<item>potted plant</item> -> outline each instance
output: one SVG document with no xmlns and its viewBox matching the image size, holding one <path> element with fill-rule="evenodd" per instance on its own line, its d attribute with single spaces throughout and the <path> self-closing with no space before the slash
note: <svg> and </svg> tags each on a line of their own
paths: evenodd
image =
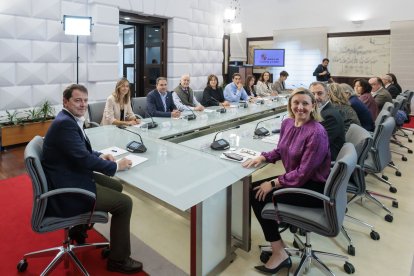
<svg viewBox="0 0 414 276">
<path fill-rule="evenodd" d="M 16 111 L 11 112 L 6 109 L 6 120 L 0 123 L 1 131 L 1 147 L 29 142 L 36 135 L 44 136 L 50 125 L 54 117 L 55 111 L 49 101 L 45 101 L 38 107 L 29 110 L 21 111 Z"/>
</svg>

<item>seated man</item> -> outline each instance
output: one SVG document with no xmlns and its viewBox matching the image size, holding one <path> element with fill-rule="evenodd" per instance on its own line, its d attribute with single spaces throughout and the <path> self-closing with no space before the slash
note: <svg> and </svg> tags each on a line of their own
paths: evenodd
<svg viewBox="0 0 414 276">
<path fill-rule="evenodd" d="M 83 85 L 72 84 L 63 91 L 63 109 L 56 117 L 49 129 L 44 139 L 42 164 L 51 190 L 61 188 L 81 188 L 96 194 L 95 210 L 108 212 L 112 214 L 110 233 L 110 252 L 107 264 L 107 270 L 125 273 L 135 273 L 142 270 L 142 263 L 130 258 L 131 251 L 130 238 L 130 220 L 132 209 L 132 199 L 127 195 L 122 193 L 123 185 L 112 177 L 117 171 L 129 169 L 133 163 L 125 157 L 116 163 L 113 155 L 100 153 L 92 150 L 90 142 L 83 130 L 84 116 L 87 110 L 88 102 L 88 91 Z M 52 216 L 69 217 L 81 214 L 90 211 L 92 206 L 91 201 L 77 195 L 57 195 L 49 199 L 47 212 Z"/>
<path fill-rule="evenodd" d="M 378 107 L 378 110 L 381 111 L 383 106 L 386 102 L 388 102 L 392 103 L 392 97 L 390 93 L 383 86 L 382 80 L 378 77 L 376 77 L 369 79 L 369 81 L 368 81 L 372 88 L 371 93 L 371 94 L 375 101 Z"/>
<path fill-rule="evenodd" d="M 321 123 L 327 132 L 328 136 L 331 155 L 331 160 L 336 160 L 338 154 L 340 150 L 345 142 L 344 120 L 341 114 L 335 108 L 331 103 L 329 97 L 327 84 L 320 82 L 313 82 L 310 86 L 310 91 L 314 94 L 318 107 L 321 116 L 323 121 Z"/>
<path fill-rule="evenodd" d="M 172 93 L 167 91 L 167 79 L 164 77 L 159 77 L 156 81 L 156 88 L 147 94 L 147 111 L 150 116 L 157 117 L 167 117 L 178 118 L 181 114 L 174 104 L 172 96 Z"/>
<path fill-rule="evenodd" d="M 389 75 L 385 75 L 381 77 L 381 79 L 384 85 L 385 89 L 387 89 L 390 94 L 391 94 L 392 98 L 392 99 L 396 99 L 396 98 L 400 93 L 399 89 L 393 83 L 392 77 Z"/>
<path fill-rule="evenodd" d="M 237 103 L 241 100 L 248 101 L 249 97 L 243 87 L 243 84 L 241 80 L 241 75 L 238 73 L 234 73 L 232 76 L 232 83 L 231 83 L 227 85 L 226 86 L 224 90 L 224 97 L 226 101 L 233 103 Z"/>
<path fill-rule="evenodd" d="M 195 111 L 202 111 L 204 110 L 204 106 L 199 103 L 195 97 L 194 94 L 193 90 L 189 87 L 190 81 L 190 75 L 186 74 L 181 77 L 180 84 L 174 89 L 173 96 L 173 100 L 175 105 L 178 109 L 179 111 L 183 111 L 191 109 Z"/>
</svg>

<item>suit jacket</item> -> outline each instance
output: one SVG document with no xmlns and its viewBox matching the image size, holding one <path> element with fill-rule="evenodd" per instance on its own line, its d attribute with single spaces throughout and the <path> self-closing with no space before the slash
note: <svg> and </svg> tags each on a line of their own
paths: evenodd
<svg viewBox="0 0 414 276">
<path fill-rule="evenodd" d="M 392 84 L 390 84 L 390 85 L 386 87 L 386 88 L 391 95 L 392 97 L 392 99 L 394 99 L 401 93 L 397 87 L 396 85 Z"/>
<path fill-rule="evenodd" d="M 115 97 L 111 94 L 107 99 L 104 111 L 102 120 L 101 125 L 110 125 L 112 124 L 114 120 L 121 120 L 121 110 L 121 105 L 115 101 Z M 124 121 L 128 118 L 135 118 L 135 116 L 132 109 L 130 100 L 128 103 L 124 105 L 124 117 L 122 120 L 125 120 Z"/>
<path fill-rule="evenodd" d="M 386 102 L 388 102 L 392 103 L 392 97 L 390 93 L 383 87 L 381 87 L 373 96 L 376 103 L 378 107 L 379 111 L 381 111 L 383 106 Z"/>
<path fill-rule="evenodd" d="M 279 94 L 284 92 L 286 89 L 285 90 L 285 85 L 284 81 L 282 81 L 279 79 L 273 83 L 272 88 L 274 90 L 278 92 Z"/>
<path fill-rule="evenodd" d="M 96 184 L 93 175 L 94 171 L 102 173 L 106 175 L 113 176 L 117 169 L 117 163 L 99 158 L 100 153 L 92 150 L 89 140 L 84 135 L 83 130 L 80 129 L 74 117 L 67 110 L 62 110 L 56 117 L 48 130 L 44 139 L 42 164 L 48 181 L 49 189 L 68 188 L 81 188 L 96 193 Z M 74 194 L 72 195 L 59 195 L 52 197 L 48 200 L 47 214 L 67 217 L 90 211 L 92 207 L 91 201 L 86 198 L 79 195 Z"/>
<path fill-rule="evenodd" d="M 328 81 L 331 77 L 330 73 L 329 73 L 328 69 L 321 64 L 319 64 L 313 73 L 313 76 L 316 76 L 316 80 L 319 81 L 323 82 Z M 327 71 L 328 73 L 324 75 L 320 76 L 319 74 L 325 72 L 323 71 Z"/>
<path fill-rule="evenodd" d="M 340 150 L 345 142 L 344 120 L 340 113 L 329 101 L 320 112 L 323 119 L 321 123 L 324 127 L 327 132 L 329 141 L 331 156 L 331 160 L 336 160 L 338 154 Z"/>
<path fill-rule="evenodd" d="M 151 116 L 156 117 L 171 117 L 171 111 L 177 109 L 173 101 L 172 94 L 172 92 L 167 92 L 166 101 L 166 109 L 165 111 L 164 106 L 159 92 L 155 89 L 153 90 L 147 94 L 147 111 Z"/>
</svg>

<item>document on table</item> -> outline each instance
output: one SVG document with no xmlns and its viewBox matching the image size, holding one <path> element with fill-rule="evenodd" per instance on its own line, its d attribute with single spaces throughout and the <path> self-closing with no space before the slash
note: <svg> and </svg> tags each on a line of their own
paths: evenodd
<svg viewBox="0 0 414 276">
<path fill-rule="evenodd" d="M 100 152 L 103 154 L 110 154 L 115 157 L 121 155 L 128 152 L 124 149 L 119 148 L 119 147 L 114 146 L 112 147 L 106 148 L 99 151 Z"/>
<path fill-rule="evenodd" d="M 149 159 L 148 158 L 142 157 L 134 154 L 130 154 L 124 157 L 125 158 L 129 160 L 133 162 L 132 163 L 131 168 L 141 163 L 142 163 Z M 118 159 L 117 162 L 119 161 Z"/>
<path fill-rule="evenodd" d="M 268 136 L 262 139 L 263 142 L 269 143 L 277 145 L 278 144 L 280 135 L 279 134 L 275 134 L 275 135 Z"/>
<path fill-rule="evenodd" d="M 224 153 L 234 153 L 244 158 L 241 160 L 237 160 L 229 158 L 222 153 L 220 156 L 220 158 L 228 160 L 242 163 L 249 159 L 259 156 L 260 156 L 260 152 L 245 148 L 241 148 L 234 151 L 227 151 Z"/>
<path fill-rule="evenodd" d="M 217 111 L 213 109 L 206 108 L 205 110 L 204 108 L 204 112 L 208 113 L 215 112 Z"/>
</svg>

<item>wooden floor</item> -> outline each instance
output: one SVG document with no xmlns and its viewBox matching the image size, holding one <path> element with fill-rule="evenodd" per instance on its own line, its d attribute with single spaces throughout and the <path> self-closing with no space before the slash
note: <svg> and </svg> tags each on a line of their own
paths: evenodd
<svg viewBox="0 0 414 276">
<path fill-rule="evenodd" d="M 25 144 L 6 148 L 0 152 L 0 180 L 20 175 L 27 172 L 26 171 L 24 166 L 24 162 L 23 158 L 24 154 Z"/>
</svg>

